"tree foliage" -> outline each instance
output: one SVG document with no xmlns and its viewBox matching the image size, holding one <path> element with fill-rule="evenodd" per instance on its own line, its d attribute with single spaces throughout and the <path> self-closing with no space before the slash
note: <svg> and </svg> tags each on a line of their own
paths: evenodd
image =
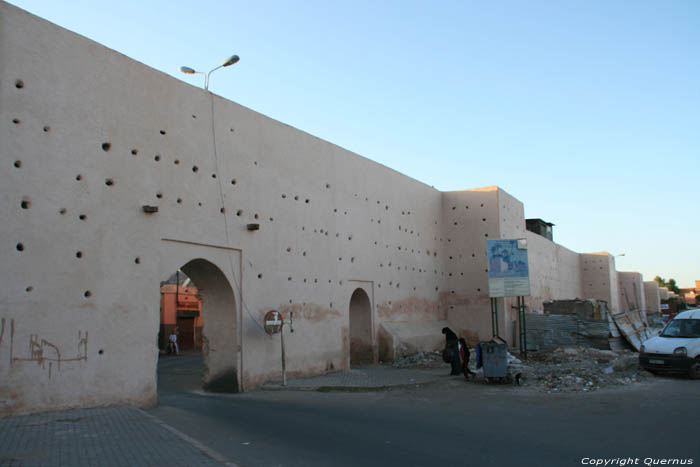
<svg viewBox="0 0 700 467">
<path fill-rule="evenodd" d="M 656 281 L 660 288 L 661 287 L 667 288 L 668 290 L 677 294 L 680 294 L 680 290 L 675 280 L 676 279 L 671 278 L 667 281 L 661 277 L 657 275 L 654 279 L 655 283 Z"/>
</svg>

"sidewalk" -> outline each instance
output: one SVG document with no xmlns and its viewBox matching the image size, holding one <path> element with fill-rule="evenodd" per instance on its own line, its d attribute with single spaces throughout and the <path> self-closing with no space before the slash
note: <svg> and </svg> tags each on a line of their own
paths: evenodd
<svg viewBox="0 0 700 467">
<path fill-rule="evenodd" d="M 13 417 L 0 418 L 0 467 L 21 466 L 68 466 L 72 467 L 119 466 L 200 466 L 204 467 L 223 466 L 234 467 L 234 463 L 228 463 L 220 456 L 199 443 L 141 410 L 133 407 L 121 406 L 115 407 L 74 410 Z"/>
<path fill-rule="evenodd" d="M 367 390 L 403 386 L 431 383 L 448 378 L 449 368 L 421 369 L 397 369 L 387 365 L 372 365 L 364 368 L 333 372 L 325 375 L 287 380 L 287 386 L 283 386 L 281 381 L 263 385 L 262 389 L 269 390 L 304 390 L 363 389 Z"/>
<path fill-rule="evenodd" d="M 21 466 L 64 466 L 77 467 L 188 466 L 209 467 L 218 466 L 237 467 L 234 463 L 226 461 L 222 456 L 181 432 L 140 409 L 128 405 L 102 408 L 79 409 L 20 416 L 0 418 L 0 467 Z M 275 390 L 364 390 L 417 385 L 457 378 L 448 376 L 449 368 L 423 369 L 397 369 L 387 365 L 375 365 L 370 367 L 335 372 L 320 376 L 288 380 L 286 387 L 281 382 L 265 385 L 262 389 Z"/>
</svg>

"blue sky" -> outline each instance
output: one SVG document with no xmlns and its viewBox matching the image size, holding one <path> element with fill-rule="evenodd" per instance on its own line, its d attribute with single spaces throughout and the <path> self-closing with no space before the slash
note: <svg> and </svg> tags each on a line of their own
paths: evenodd
<svg viewBox="0 0 700 467">
<path fill-rule="evenodd" d="M 208 71 L 234 52 L 242 57 L 238 65 L 212 74 L 210 91 L 388 166 L 443 191 L 498 185 L 524 203 L 526 217 L 539 217 L 555 224 L 555 241 L 577 252 L 608 251 L 626 256 L 617 258 L 618 270 L 643 272 L 646 281 L 657 275 L 675 278 L 681 287 L 692 287 L 700 272 L 700 2 L 694 0 L 650 1 L 581 0 L 521 1 L 248 1 L 52 1 L 10 0 L 15 5 L 105 45 L 154 68 L 199 86 L 203 77 L 179 74 L 180 64 Z"/>
</svg>

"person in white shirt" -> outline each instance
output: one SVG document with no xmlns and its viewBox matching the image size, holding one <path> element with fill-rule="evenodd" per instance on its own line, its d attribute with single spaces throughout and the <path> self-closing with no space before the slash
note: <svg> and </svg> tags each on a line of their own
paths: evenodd
<svg viewBox="0 0 700 467">
<path fill-rule="evenodd" d="M 177 335 L 175 327 L 171 332 L 170 336 L 169 337 L 170 347 L 170 351 L 174 350 L 177 356 L 178 354 L 179 356 L 179 351 L 177 341 Z"/>
</svg>

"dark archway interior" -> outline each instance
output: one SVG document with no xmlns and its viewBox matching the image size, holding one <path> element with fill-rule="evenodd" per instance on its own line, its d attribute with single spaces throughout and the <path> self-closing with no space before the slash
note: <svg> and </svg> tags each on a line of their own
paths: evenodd
<svg viewBox="0 0 700 467">
<path fill-rule="evenodd" d="M 179 269 L 196 284 L 201 303 L 202 326 L 200 339 L 201 355 L 181 357 L 183 373 L 194 373 L 201 374 L 201 387 L 206 390 L 216 392 L 238 392 L 240 388 L 238 370 L 238 335 L 235 296 L 227 278 L 217 266 L 204 259 L 193 259 Z M 173 380 L 178 370 L 177 360 L 172 359 L 165 365 L 158 365 L 162 368 L 166 368 L 169 374 L 168 379 Z M 159 377 L 163 378 L 165 374 L 159 369 Z M 198 363 L 201 370 L 196 369 Z"/>
<path fill-rule="evenodd" d="M 352 293 L 349 312 L 350 330 L 350 362 L 351 366 L 370 364 L 374 362 L 374 350 L 372 342 L 371 317 L 371 306 L 369 298 L 363 289 L 359 288 Z"/>
</svg>

